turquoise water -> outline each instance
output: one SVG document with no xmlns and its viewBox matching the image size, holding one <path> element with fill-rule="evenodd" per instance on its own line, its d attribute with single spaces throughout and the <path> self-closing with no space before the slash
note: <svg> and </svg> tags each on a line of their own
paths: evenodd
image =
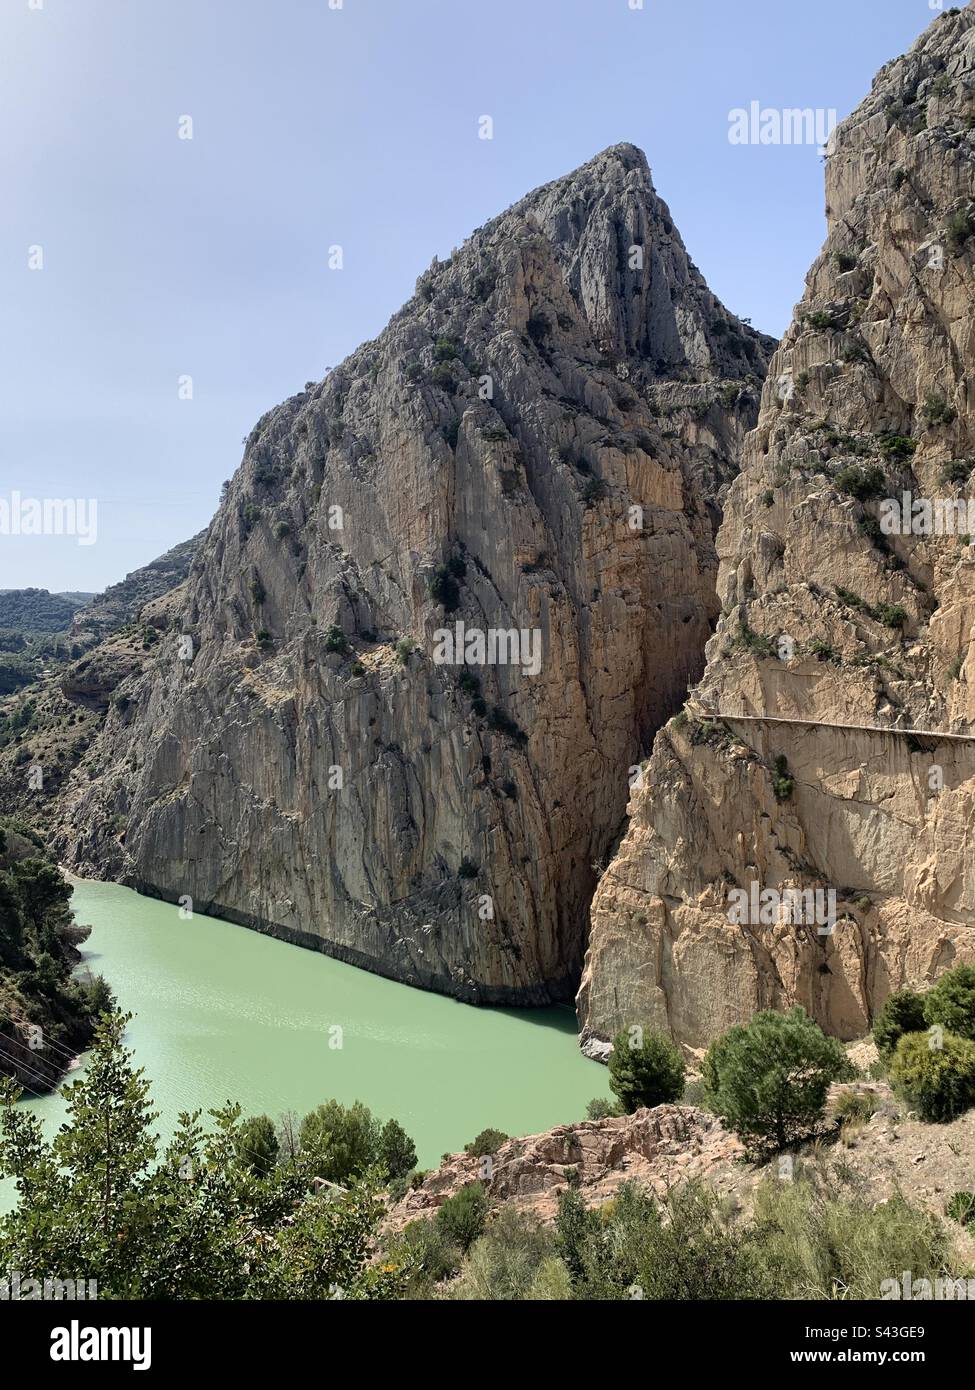
<svg viewBox="0 0 975 1390">
<path fill-rule="evenodd" d="M 420 1166 L 432 1166 L 490 1125 L 510 1134 L 532 1133 L 583 1117 L 588 1099 L 608 1093 L 606 1068 L 583 1057 L 577 1047 L 574 1012 L 568 1008 L 522 1010 L 477 1008 L 375 976 L 327 957 L 203 915 L 181 921 L 176 908 L 114 884 L 74 880 L 73 906 L 79 922 L 92 924 L 83 965 L 107 977 L 123 1010 L 134 1013 L 127 1041 L 150 1079 L 161 1135 L 170 1135 L 179 1112 L 239 1101 L 245 1113 L 303 1113 L 332 1096 L 345 1103 L 361 1098 L 378 1117 L 396 1117 L 415 1140 Z M 64 1118 L 64 1101 L 58 1094 L 25 1101 L 52 1128 Z"/>
</svg>

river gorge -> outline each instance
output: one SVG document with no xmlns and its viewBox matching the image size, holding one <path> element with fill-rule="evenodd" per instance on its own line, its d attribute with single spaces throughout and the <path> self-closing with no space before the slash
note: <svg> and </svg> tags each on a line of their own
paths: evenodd
<svg viewBox="0 0 975 1390">
<path fill-rule="evenodd" d="M 347 1104 L 361 1098 L 380 1118 L 396 1117 L 414 1139 L 421 1167 L 435 1165 L 445 1151 L 456 1151 L 488 1125 L 519 1135 L 583 1118 L 588 1099 L 608 1093 L 606 1070 L 578 1053 L 573 1010 L 566 1007 L 524 1010 L 473 1007 L 385 979 L 327 957 L 201 914 L 182 919 L 178 908 L 111 883 L 74 879 L 73 907 L 78 921 L 93 926 L 80 968 L 104 975 L 123 1010 L 133 1013 L 128 1042 L 151 1081 L 160 1135 L 168 1138 L 181 1111 L 217 1107 L 229 1099 L 241 1102 L 245 1114 L 267 1113 L 276 1121 L 287 1110 L 301 1115 L 332 1096 Z M 65 1115 L 64 1098 L 56 1093 L 22 1101 L 42 1115 L 50 1134 Z M 11 1193 L 0 1184 L 0 1206 L 8 1205 Z"/>
</svg>

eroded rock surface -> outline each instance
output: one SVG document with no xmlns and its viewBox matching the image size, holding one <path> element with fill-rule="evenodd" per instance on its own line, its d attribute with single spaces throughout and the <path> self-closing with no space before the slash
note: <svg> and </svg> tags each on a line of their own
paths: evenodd
<svg viewBox="0 0 975 1390">
<path fill-rule="evenodd" d="M 971 8 L 939 18 L 908 54 L 883 68 L 869 97 L 835 133 L 826 163 L 828 238 L 766 380 L 758 429 L 746 441 L 743 472 L 732 486 L 718 540 L 721 613 L 703 677 L 684 712 L 659 732 L 643 782 L 631 797 L 629 830 L 593 899 L 591 943 L 579 999 L 584 1046 L 599 1056 L 618 1027 L 649 1020 L 695 1049 L 760 1009 L 802 1003 L 827 1030 L 847 1039 L 862 1034 L 889 991 L 907 983 L 923 987 L 956 962 L 975 960 L 975 742 L 931 737 L 927 731 L 975 735 L 975 561 L 968 534 L 886 534 L 884 499 L 973 500 L 975 315 L 975 16 Z M 835 890 L 838 922 L 823 935 L 816 924 L 732 922 L 728 895 L 753 883 L 765 888 Z"/>
<path fill-rule="evenodd" d="M 380 338 L 260 420 L 144 673 L 124 680 L 98 738 L 74 774 L 63 802 L 60 853 L 77 870 L 106 876 L 332 953 L 400 979 L 482 1001 L 538 1002 L 570 996 L 580 973 L 596 863 L 607 855 L 624 815 L 628 769 L 698 676 L 716 610 L 714 525 L 746 432 L 754 423 L 771 341 L 739 322 L 714 299 L 688 257 L 639 151 L 624 144 L 533 194 L 476 233 L 445 263 L 435 262 Z M 438 665 L 438 632 L 459 621 L 480 631 L 525 630 L 542 644 L 537 675 L 513 664 Z"/>
<path fill-rule="evenodd" d="M 560 1126 L 542 1134 L 510 1139 L 501 1144 L 489 1161 L 463 1153 L 450 1156 L 389 1211 L 387 1229 L 397 1231 L 414 1219 L 432 1216 L 440 1205 L 469 1182 L 482 1181 L 491 1202 L 509 1201 L 547 1222 L 555 1219 L 559 1195 L 570 1188 L 578 1190 L 587 1204 L 596 1205 L 611 1198 L 625 1181 L 635 1181 L 662 1196 L 672 1187 L 693 1178 L 717 1185 L 744 1153 L 742 1144 L 713 1114 L 692 1106 L 664 1105 L 623 1116 Z"/>
</svg>

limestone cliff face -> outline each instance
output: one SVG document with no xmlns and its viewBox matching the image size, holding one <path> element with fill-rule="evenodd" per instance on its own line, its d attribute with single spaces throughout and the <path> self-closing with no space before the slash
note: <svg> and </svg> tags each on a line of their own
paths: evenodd
<svg viewBox="0 0 975 1390">
<path fill-rule="evenodd" d="M 419 279 L 416 294 L 374 343 L 260 420 L 184 587 L 145 672 L 126 681 L 65 796 L 59 851 L 71 864 L 322 949 L 390 975 L 470 999 L 525 1002 L 567 997 L 581 968 L 595 863 L 607 854 L 625 812 L 627 769 L 699 675 L 716 610 L 713 523 L 751 426 L 772 343 L 726 313 L 689 260 L 639 151 L 620 145 L 516 205 Z M 540 646 L 540 663 L 443 665 L 440 632 L 461 621 L 469 631 L 525 630 Z"/>
<path fill-rule="evenodd" d="M 975 565 L 968 534 L 889 534 L 890 499 L 973 500 L 975 316 L 975 14 L 969 9 L 939 18 L 908 54 L 882 69 L 868 98 L 836 132 L 826 162 L 828 235 L 790 329 L 769 367 L 758 427 L 746 442 L 743 472 L 732 486 L 718 539 L 721 618 L 707 649 L 706 672 L 683 713 L 659 732 L 647 770 L 630 803 L 630 828 L 593 899 L 591 944 L 579 1000 L 584 1046 L 597 1056 L 618 1027 L 648 1018 L 694 1048 L 761 1008 L 801 1003 L 828 1029 L 846 1038 L 859 1035 L 891 988 L 928 982 L 958 959 L 975 960 L 975 743 L 908 730 L 975 735 Z M 737 924 L 729 920 L 730 892 L 753 883 L 769 889 L 834 889 L 839 921 L 831 932 L 789 922 Z"/>
</svg>

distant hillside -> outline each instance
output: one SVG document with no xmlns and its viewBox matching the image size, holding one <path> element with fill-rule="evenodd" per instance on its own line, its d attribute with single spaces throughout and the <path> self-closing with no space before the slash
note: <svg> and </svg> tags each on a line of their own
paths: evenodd
<svg viewBox="0 0 975 1390">
<path fill-rule="evenodd" d="M 71 625 L 75 613 L 95 596 L 89 593 L 51 593 L 46 589 L 26 588 L 22 589 L 0 590 L 0 629 L 18 629 L 23 631 L 53 633 L 66 631 Z"/>
<path fill-rule="evenodd" d="M 145 604 L 163 595 L 184 581 L 205 535 L 205 530 L 189 540 L 179 544 L 145 566 L 130 573 L 121 581 L 95 596 L 87 606 L 77 611 L 71 629 L 73 635 L 100 638 L 132 621 Z"/>
</svg>

